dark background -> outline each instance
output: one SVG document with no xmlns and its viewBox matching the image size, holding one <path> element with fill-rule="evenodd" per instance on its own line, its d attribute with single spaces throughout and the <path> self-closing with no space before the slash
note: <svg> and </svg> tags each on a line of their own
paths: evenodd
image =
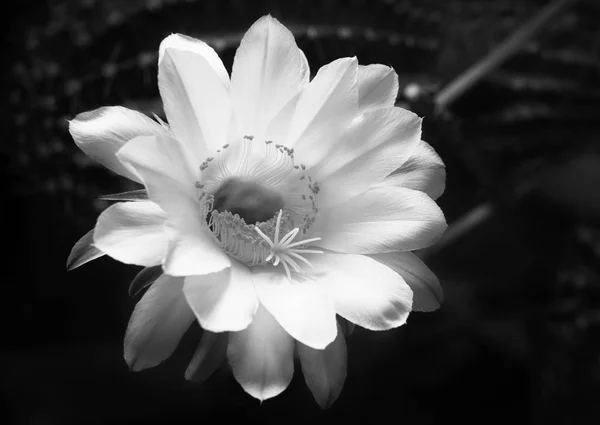
<svg viewBox="0 0 600 425">
<path fill-rule="evenodd" d="M 5 74 L 2 156 L 2 263 L 0 389 L 0 421 L 11 424 L 316 423 L 449 423 L 598 424 L 600 394 L 600 156 L 600 1 L 496 0 L 319 1 L 165 0 L 29 0 L 12 2 L 4 11 L 3 67 Z M 125 181 L 91 162 L 76 148 L 67 131 L 67 120 L 81 112 L 105 105 L 120 105 L 162 115 L 156 80 L 156 53 L 161 39 L 176 31 L 210 41 L 229 69 L 241 35 L 258 17 L 269 12 L 293 30 L 314 71 L 337 57 L 357 55 L 360 62 L 392 64 L 400 76 L 400 102 L 424 117 L 424 139 L 433 145 L 447 164 L 447 190 L 439 201 L 451 227 L 438 246 L 421 253 L 441 279 L 447 299 L 437 313 L 413 313 L 407 326 L 380 334 L 359 329 L 349 338 L 348 377 L 342 395 L 330 410 L 321 412 L 305 385 L 299 367 L 287 392 L 262 404 L 245 394 L 225 368 L 199 387 L 182 376 L 193 348 L 188 342 L 165 364 L 141 373 L 129 372 L 122 357 L 122 340 L 135 301 L 127 296 L 128 284 L 139 270 L 104 257 L 66 274 L 65 263 L 71 247 L 93 224 L 106 204 L 96 196 L 131 189 Z M 534 38 L 520 40 L 511 57 L 443 108 L 435 108 L 440 90 L 492 51 L 551 3 L 565 3 L 558 14 L 543 24 Z M 408 84 L 419 88 L 419 96 L 404 96 Z"/>
</svg>

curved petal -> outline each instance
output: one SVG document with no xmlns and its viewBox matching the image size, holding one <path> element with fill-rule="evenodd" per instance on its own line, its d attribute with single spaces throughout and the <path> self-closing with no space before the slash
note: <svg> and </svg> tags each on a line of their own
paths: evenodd
<svg viewBox="0 0 600 425">
<path fill-rule="evenodd" d="M 386 265 L 403 277 L 406 282 L 413 291 L 413 302 L 412 309 L 416 311 L 433 311 L 439 308 L 443 300 L 443 291 L 438 279 L 432 271 L 414 254 L 410 252 L 393 252 L 389 253 L 369 255 L 374 259 Z"/>
<path fill-rule="evenodd" d="M 285 145 L 290 148 L 294 148 L 298 161 L 309 167 L 318 162 L 330 152 L 335 142 L 347 127 L 358 111 L 358 100 L 357 77 L 358 62 L 355 58 L 342 58 L 322 67 L 311 82 L 300 93 L 294 116 Z"/>
<path fill-rule="evenodd" d="M 116 154 L 120 160 L 134 167 L 142 179 L 151 200 L 159 205 L 166 213 L 165 231 L 169 240 L 169 244 L 164 262 L 164 270 L 167 274 L 179 276 L 198 275 L 217 272 L 230 266 L 229 258 L 216 244 L 206 224 L 204 214 L 204 206 L 197 198 L 195 184 L 197 177 L 193 168 L 192 156 L 186 146 L 174 139 L 138 138 L 131 141 Z"/>
<path fill-rule="evenodd" d="M 69 131 L 78 147 L 92 159 L 100 163 L 112 171 L 137 182 L 141 182 L 136 172 L 123 164 L 116 158 L 117 151 L 126 143 L 133 138 L 144 135 L 169 136 L 169 132 L 159 124 L 142 113 L 118 106 L 104 107 L 79 114 L 69 122 Z"/>
<path fill-rule="evenodd" d="M 344 384 L 346 376 L 347 362 L 347 354 L 345 337 L 340 326 L 338 324 L 338 331 L 336 339 L 323 350 L 317 350 L 300 343 L 298 345 L 298 352 L 305 380 L 315 399 L 322 409 L 327 409 L 336 401 L 340 394 Z"/>
<path fill-rule="evenodd" d="M 319 289 L 315 283 L 296 275 L 292 276 L 294 281 L 290 281 L 281 269 L 277 269 L 270 266 L 256 267 L 252 268 L 252 277 L 260 302 L 277 320 L 286 331 L 297 340 L 313 348 L 323 349 L 335 339 L 337 333 L 335 312 L 331 303 Z"/>
<path fill-rule="evenodd" d="M 177 138 L 185 143 L 187 147 L 193 155 L 198 165 L 208 157 L 212 155 L 210 152 L 226 143 L 228 127 L 231 115 L 231 105 L 227 88 L 217 73 L 204 56 L 188 50 L 181 50 L 167 46 L 164 50 L 162 59 L 159 64 L 158 81 L 160 93 L 163 101 L 166 115 L 173 131 Z"/>
<path fill-rule="evenodd" d="M 79 239 L 73 247 L 68 257 L 66 266 L 68 271 L 75 269 L 91 261 L 101 257 L 106 254 L 93 246 L 93 237 L 94 229 L 92 229 Z"/>
<path fill-rule="evenodd" d="M 185 379 L 194 381 L 199 384 L 203 382 L 211 376 L 221 365 L 225 361 L 228 341 L 228 333 L 215 333 L 204 330 L 197 348 L 185 372 Z"/>
<path fill-rule="evenodd" d="M 230 91 L 239 131 L 244 135 L 252 135 L 261 139 L 266 127 L 271 120 L 291 98 L 295 96 L 309 81 L 309 66 L 303 53 L 298 49 L 292 33 L 276 19 L 270 16 L 264 16 L 254 23 L 244 36 L 235 56 L 232 71 Z"/>
<path fill-rule="evenodd" d="M 393 68 L 379 64 L 373 64 L 365 66 L 359 66 L 358 71 L 359 108 L 363 111 L 394 106 L 397 97 L 399 86 L 398 77 Z"/>
<path fill-rule="evenodd" d="M 294 370 L 293 354 L 294 346 L 294 340 L 279 324 L 275 319 L 264 307 L 260 306 L 252 323 L 243 331 L 231 333 L 229 337 L 229 343 L 227 351 L 227 356 L 235 378 L 247 393 L 261 401 L 276 396 L 285 390 L 291 381 Z"/>
<path fill-rule="evenodd" d="M 130 297 L 135 297 L 142 292 L 149 286 L 153 284 L 159 277 L 163 275 L 163 271 L 161 266 L 153 266 L 151 267 L 146 267 L 137 274 L 132 281 L 129 286 L 128 293 Z"/>
<path fill-rule="evenodd" d="M 185 278 L 184 293 L 202 328 L 213 332 L 238 331 L 246 328 L 252 321 L 258 307 L 258 300 L 252 282 L 250 270 L 245 266 L 233 260 L 230 267 L 220 272 L 199 276 L 189 276 Z"/>
<path fill-rule="evenodd" d="M 338 252 L 364 254 L 371 254 L 396 251 L 406 251 L 424 248 L 433 244 L 441 237 L 447 227 L 443 213 L 434 201 L 423 192 L 397 187 L 378 187 L 369 190 L 347 201 L 326 209 L 320 210 L 313 226 L 309 231 L 311 237 L 322 237 L 315 245 Z"/>
<path fill-rule="evenodd" d="M 201 56 L 210 65 L 225 87 L 228 87 L 230 83 L 229 75 L 222 61 L 214 49 L 204 42 L 195 38 L 180 34 L 171 34 L 162 41 L 159 48 L 159 56 L 158 63 L 161 63 L 167 49 L 179 50 L 193 53 Z"/>
<path fill-rule="evenodd" d="M 99 217 L 94 232 L 94 246 L 111 257 L 126 264 L 134 264 L 144 266 L 155 266 L 161 264 L 167 249 L 168 239 L 164 230 L 165 214 L 161 208 L 153 202 L 145 201 L 129 202 L 117 203 L 107 208 Z"/>
<path fill-rule="evenodd" d="M 182 337 L 194 320 L 194 316 L 186 301 L 182 291 L 183 279 L 163 275 L 155 282 L 136 305 L 129 322 L 125 337 L 124 348 L 125 359 L 129 366 L 135 371 L 155 366 L 169 357 L 174 351 Z"/>
<path fill-rule="evenodd" d="M 407 161 L 420 141 L 422 120 L 416 114 L 401 108 L 396 107 L 385 109 L 379 109 L 368 112 L 355 122 L 346 141 L 338 145 L 334 155 L 329 155 L 327 161 L 320 164 L 317 171 L 313 176 L 320 184 L 321 192 L 319 196 L 320 206 L 326 207 L 348 199 L 366 190 L 376 182 L 381 182 L 394 170 Z"/>
<path fill-rule="evenodd" d="M 385 330 L 397 327 L 404 324 L 411 310 L 412 302 L 412 291 L 401 276 L 390 268 L 369 257 L 361 255 L 324 253 L 310 256 L 310 260 L 317 270 L 312 276 L 333 302 L 336 311 L 339 315 L 353 323 L 371 330 Z"/>
</svg>

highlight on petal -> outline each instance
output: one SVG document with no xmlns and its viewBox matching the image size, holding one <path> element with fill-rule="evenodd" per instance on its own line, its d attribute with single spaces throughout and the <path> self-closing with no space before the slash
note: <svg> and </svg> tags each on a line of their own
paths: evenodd
<svg viewBox="0 0 600 425">
<path fill-rule="evenodd" d="M 118 156 L 120 160 L 133 166 L 140 175 L 148 192 L 149 198 L 163 209 L 167 215 L 164 228 L 169 242 L 164 262 L 164 270 L 167 274 L 181 276 L 206 274 L 220 271 L 230 266 L 229 258 L 216 244 L 206 225 L 203 205 L 197 198 L 195 183 L 197 179 L 193 163 L 193 158 L 186 146 L 174 139 L 138 138 L 131 141 L 119 151 Z"/>
<path fill-rule="evenodd" d="M 394 106 L 397 97 L 399 86 L 398 77 L 393 68 L 379 64 L 373 64 L 365 66 L 359 66 L 358 71 L 359 107 L 364 111 L 371 109 L 385 108 Z"/>
<path fill-rule="evenodd" d="M 258 307 L 258 300 L 252 282 L 250 270 L 245 266 L 232 259 L 231 267 L 219 272 L 198 276 L 186 276 L 183 291 L 190 306 L 194 312 L 202 328 L 212 332 L 239 331 L 246 328 L 252 321 Z"/>
<path fill-rule="evenodd" d="M 389 267 L 367 256 L 350 254 L 323 253 L 314 255 L 310 259 L 316 270 L 311 275 L 332 301 L 338 314 L 349 321 L 370 330 L 386 330 L 403 325 L 406 321 L 412 306 L 412 291 L 401 276 Z"/>
<path fill-rule="evenodd" d="M 413 300 L 412 309 L 416 311 L 433 311 L 439 308 L 443 300 L 443 291 L 438 279 L 432 271 L 414 254 L 410 252 L 393 252 L 389 253 L 369 255 L 374 259 L 386 265 L 403 277 L 403 278 L 413 291 Z"/>
<path fill-rule="evenodd" d="M 68 257 L 66 266 L 68 271 L 73 270 L 95 259 L 102 257 L 105 253 L 96 248 L 93 244 L 93 239 L 94 229 L 92 229 L 79 239 L 73 247 Z"/>
<path fill-rule="evenodd" d="M 97 108 L 98 109 L 78 114 L 73 120 L 69 121 L 69 131 L 78 147 L 92 159 L 100 163 L 112 171 L 139 183 L 139 177 L 135 171 L 121 163 L 116 157 L 116 152 L 130 140 L 139 136 L 149 136 L 154 135 L 164 137 L 169 137 L 169 131 L 142 113 L 118 106 Z"/>
<path fill-rule="evenodd" d="M 161 208 L 149 201 L 117 203 L 107 208 L 99 217 L 94 232 L 94 246 L 114 259 L 125 263 L 146 266 L 155 266 L 161 264 L 165 254 L 168 242 L 164 229 L 165 215 Z"/>
<path fill-rule="evenodd" d="M 245 391 L 252 396 L 262 401 L 276 396 L 285 390 L 291 381 L 294 370 L 294 340 L 279 324 L 276 319 L 264 307 L 260 306 L 257 311 L 253 322 L 243 331 L 230 333 L 227 356 L 235 378 Z"/>
<path fill-rule="evenodd" d="M 227 88 L 206 58 L 194 52 L 167 47 L 159 64 L 158 82 L 161 96 L 167 118 L 176 137 L 185 144 L 199 165 L 203 161 L 212 154 L 212 150 L 219 148 L 226 143 L 227 132 L 231 116 L 231 105 Z"/>
<path fill-rule="evenodd" d="M 317 219 L 309 232 L 323 239 L 314 244 L 338 252 L 348 253 L 369 254 L 397 251 L 406 251 L 424 248 L 436 242 L 442 235 L 447 227 L 443 213 L 435 202 L 423 192 L 397 187 L 375 187 L 345 202 L 319 211 Z"/>
<path fill-rule="evenodd" d="M 338 331 L 336 339 L 323 350 L 317 350 L 298 342 L 298 352 L 305 381 L 317 402 L 322 409 L 327 409 L 337 400 L 342 390 L 345 381 L 347 369 L 347 353 L 345 337 L 340 325 L 338 325 Z"/>
<path fill-rule="evenodd" d="M 171 34 L 162 41 L 159 48 L 159 57 L 158 62 L 161 63 L 164 57 L 165 53 L 168 49 L 178 50 L 190 52 L 201 56 L 213 69 L 225 87 L 228 87 L 230 82 L 229 75 L 222 61 L 214 49 L 204 42 L 195 38 L 180 34 Z"/>
<path fill-rule="evenodd" d="M 176 348 L 181 338 L 194 320 L 194 316 L 183 295 L 183 278 L 179 278 L 163 275 L 152 285 L 135 307 L 129 322 L 125 337 L 124 348 L 125 359 L 132 370 L 137 371 L 155 366 L 170 357 Z"/>
<path fill-rule="evenodd" d="M 239 131 L 244 135 L 249 134 L 260 138 L 271 120 L 308 82 L 310 76 L 308 63 L 304 55 L 297 46 L 293 34 L 276 19 L 270 16 L 264 16 L 254 23 L 245 34 L 235 55 L 232 71 L 230 92 Z"/>
<path fill-rule="evenodd" d="M 444 163 L 431 146 L 423 141 L 420 142 L 413 151 L 410 158 L 383 181 L 378 185 L 383 186 L 395 186 L 418 190 L 425 192 L 434 200 L 440 197 L 443 193 L 445 189 L 446 172 Z"/>
<path fill-rule="evenodd" d="M 185 378 L 200 384 L 207 380 L 222 364 L 225 360 L 226 356 L 228 341 L 228 333 L 215 333 L 204 330 L 197 348 L 185 372 Z"/>
<path fill-rule="evenodd" d="M 151 267 L 146 267 L 139 272 L 132 281 L 129 286 L 128 293 L 130 297 L 135 297 L 141 292 L 149 286 L 153 284 L 163 273 L 162 266 L 153 266 Z"/>
<path fill-rule="evenodd" d="M 281 271 L 269 265 L 261 267 L 252 267 L 252 279 L 261 304 L 270 312 L 287 332 L 297 340 L 313 348 L 323 349 L 335 339 L 337 332 L 335 311 L 330 301 L 320 289 L 316 283 L 297 275 L 292 276 L 293 282 Z"/>
</svg>

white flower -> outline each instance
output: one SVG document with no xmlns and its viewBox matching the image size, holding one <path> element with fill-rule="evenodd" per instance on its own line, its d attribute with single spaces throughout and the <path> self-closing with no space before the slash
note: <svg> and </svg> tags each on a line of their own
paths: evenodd
<svg viewBox="0 0 600 425">
<path fill-rule="evenodd" d="M 437 309 L 442 296 L 438 280 L 411 251 L 435 243 L 447 227 L 443 215 L 434 201 L 444 190 L 444 167 L 438 156 L 421 138 L 421 118 L 393 105 L 399 88 L 394 70 L 382 65 L 359 66 L 356 58 L 341 58 L 325 66 L 309 81 L 309 64 L 289 31 L 270 15 L 259 19 L 246 33 L 235 56 L 231 78 L 216 53 L 204 42 L 180 35 L 170 35 L 159 46 L 158 83 L 169 125 L 121 107 L 107 107 L 78 115 L 69 125 L 76 144 L 88 155 L 115 172 L 144 185 L 149 199 L 116 203 L 101 213 L 93 233 L 93 247 L 121 262 L 148 267 L 162 266 L 162 273 L 138 303 L 132 315 L 125 340 L 125 359 L 135 371 L 156 365 L 169 357 L 194 319 L 207 331 L 186 375 L 193 375 L 217 344 L 226 355 L 236 379 L 248 393 L 262 400 L 276 395 L 285 389 L 292 378 L 294 351 L 299 355 L 305 379 L 320 405 L 327 406 L 339 395 L 345 376 L 346 346 L 335 315 L 370 330 L 386 330 L 404 324 L 410 311 Z M 100 255 L 88 249 L 77 265 Z M 215 344 L 217 332 L 229 336 L 226 343 Z"/>
</svg>

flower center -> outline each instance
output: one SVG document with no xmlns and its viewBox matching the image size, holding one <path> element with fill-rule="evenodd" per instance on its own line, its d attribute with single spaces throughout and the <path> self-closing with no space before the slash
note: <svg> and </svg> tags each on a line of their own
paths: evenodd
<svg viewBox="0 0 600 425">
<path fill-rule="evenodd" d="M 293 242 L 301 228 L 294 228 L 292 215 L 284 207 L 282 197 L 273 190 L 253 182 L 236 178 L 232 178 L 224 182 L 214 194 L 208 195 L 205 203 L 207 223 L 216 240 L 228 255 L 250 267 L 268 264 L 275 266 L 281 265 L 290 280 L 292 272 L 303 273 L 298 261 L 311 266 L 310 262 L 303 257 L 304 254 L 321 253 L 322 251 L 306 249 L 307 244 L 321 239 L 315 238 Z"/>
</svg>

